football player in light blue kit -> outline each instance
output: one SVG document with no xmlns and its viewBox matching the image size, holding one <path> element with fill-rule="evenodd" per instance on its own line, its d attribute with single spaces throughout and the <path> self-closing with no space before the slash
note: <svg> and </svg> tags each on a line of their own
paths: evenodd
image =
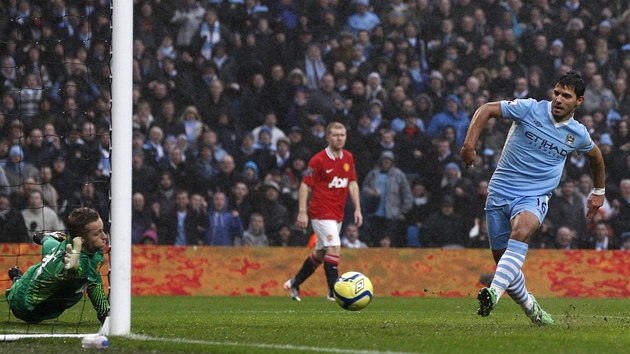
<svg viewBox="0 0 630 354">
<path fill-rule="evenodd" d="M 551 102 L 522 99 L 487 103 L 480 107 L 474 115 L 460 154 L 467 167 L 472 166 L 476 157 L 475 146 L 479 136 L 490 117 L 507 118 L 513 121 L 505 143 L 501 158 L 489 184 L 489 191 L 485 209 L 491 248 L 497 267 L 490 287 L 481 289 L 478 294 L 479 308 L 477 314 L 483 317 L 487 317 L 505 291 L 517 304 L 519 304 L 534 324 L 541 326 L 554 324 L 552 317 L 540 307 L 533 295 L 526 290 L 524 275 L 521 270 L 527 253 L 530 237 L 540 226 L 547 212 L 548 201 L 554 188 L 559 184 L 567 155 L 573 151 L 586 156 L 595 187 L 587 201 L 587 216 L 590 220 L 604 201 L 605 169 L 601 152 L 591 139 L 585 127 L 573 119 L 574 111 L 584 100 L 585 83 L 575 71 L 569 71 L 558 79 L 555 83 Z"/>
</svg>

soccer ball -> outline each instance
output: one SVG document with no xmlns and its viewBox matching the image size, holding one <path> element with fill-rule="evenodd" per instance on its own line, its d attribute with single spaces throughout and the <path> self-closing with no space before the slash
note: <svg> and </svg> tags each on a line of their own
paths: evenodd
<svg viewBox="0 0 630 354">
<path fill-rule="evenodd" d="M 371 282 L 368 277 L 358 272 L 346 272 L 339 277 L 334 286 L 334 290 L 333 295 L 337 303 L 344 309 L 351 311 L 357 311 L 366 307 L 370 302 L 373 296 L 373 287 Z"/>
</svg>

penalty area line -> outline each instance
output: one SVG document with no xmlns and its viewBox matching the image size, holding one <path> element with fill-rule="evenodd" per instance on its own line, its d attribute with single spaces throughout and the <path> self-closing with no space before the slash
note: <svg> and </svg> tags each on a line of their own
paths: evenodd
<svg viewBox="0 0 630 354">
<path fill-rule="evenodd" d="M 414 352 L 385 351 L 353 349 L 331 348 L 304 346 L 298 346 L 286 344 L 252 343 L 228 342 L 189 339 L 181 338 L 174 338 L 154 337 L 143 335 L 132 335 L 123 336 L 123 337 L 136 340 L 147 341 L 155 341 L 188 344 L 196 344 L 218 346 L 223 346 L 242 347 L 264 349 L 276 349 L 292 351 L 321 352 L 328 353 L 351 354 L 418 354 L 420 353 Z"/>
</svg>

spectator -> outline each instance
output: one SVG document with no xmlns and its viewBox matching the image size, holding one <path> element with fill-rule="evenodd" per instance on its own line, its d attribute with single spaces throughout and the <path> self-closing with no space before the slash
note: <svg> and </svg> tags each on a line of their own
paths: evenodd
<svg viewBox="0 0 630 354">
<path fill-rule="evenodd" d="M 175 43 L 179 50 L 186 51 L 190 45 L 195 32 L 199 27 L 205 14 L 205 10 L 199 4 L 196 0 L 186 0 L 179 5 L 170 21 L 175 26 L 177 30 Z"/>
<path fill-rule="evenodd" d="M 251 156 L 251 160 L 257 165 L 259 176 L 264 178 L 276 164 L 275 156 L 276 148 L 272 143 L 271 129 L 264 127 L 260 129 L 258 137 L 259 141 L 253 146 L 254 150 Z"/>
<path fill-rule="evenodd" d="M 461 215 L 455 213 L 453 199 L 449 196 L 445 196 L 441 203 L 440 209 L 431 213 L 424 222 L 421 232 L 421 241 L 422 247 L 463 248 L 468 244 L 468 231 L 465 227 Z"/>
<path fill-rule="evenodd" d="M 590 244 L 588 248 L 597 250 L 598 251 L 619 249 L 619 244 L 618 246 L 617 240 L 612 237 L 612 232 L 609 227 L 605 221 L 599 220 L 601 221 L 596 222 L 592 233 L 592 238 Z"/>
<path fill-rule="evenodd" d="M 259 133 L 263 128 L 267 128 L 271 133 L 271 145 L 276 146 L 279 139 L 286 139 L 286 135 L 283 130 L 278 127 L 277 124 L 278 121 L 276 113 L 273 111 L 267 111 L 264 116 L 264 123 L 261 125 L 256 127 L 252 130 L 252 134 L 254 138 L 254 144 L 259 143 Z"/>
<path fill-rule="evenodd" d="M 357 36 L 358 32 L 363 30 L 368 31 L 372 31 L 376 26 L 381 24 L 381 21 L 377 15 L 368 9 L 369 5 L 369 0 L 353 0 L 352 2 L 355 6 L 353 14 L 348 18 L 346 26 Z"/>
<path fill-rule="evenodd" d="M 146 245 L 155 245 L 159 244 L 159 241 L 158 236 L 156 231 L 152 229 L 149 229 L 144 232 L 141 237 L 140 240 L 139 244 Z"/>
<path fill-rule="evenodd" d="M 622 179 L 619 183 L 620 194 L 612 199 L 611 204 L 617 212 L 615 216 L 610 219 L 610 224 L 615 237 L 621 238 L 630 233 L 630 179 Z"/>
<path fill-rule="evenodd" d="M 578 243 L 579 248 L 585 246 L 588 238 L 586 227 L 586 223 L 582 199 L 577 195 L 574 181 L 568 179 L 561 182 L 559 193 L 549 200 L 549 211 L 547 216 L 552 224 L 559 228 L 562 226 L 570 226 L 575 237 L 573 241 Z"/>
<path fill-rule="evenodd" d="M 24 180 L 18 187 L 18 191 L 14 193 L 10 194 L 10 203 L 15 209 L 22 210 L 28 207 L 28 201 L 30 197 L 31 192 L 38 190 L 38 185 L 33 177 L 28 176 L 24 178 Z"/>
<path fill-rule="evenodd" d="M 230 46 L 232 42 L 232 35 L 226 25 L 220 22 L 218 14 L 216 10 L 212 8 L 205 11 L 204 17 L 200 27 L 198 27 L 191 40 L 191 55 L 196 58 L 202 58 L 207 61 L 211 60 L 215 46 L 222 41 Z"/>
<path fill-rule="evenodd" d="M 226 195 L 222 192 L 216 192 L 212 197 L 212 205 L 209 209 L 208 215 L 209 219 L 208 227 L 205 236 L 205 244 L 213 246 L 233 246 L 237 238 L 242 238 L 243 232 L 243 226 L 238 216 L 235 216 L 227 210 L 227 204 Z"/>
<path fill-rule="evenodd" d="M 178 190 L 175 195 L 175 206 L 173 210 L 165 214 L 156 221 L 161 244 L 178 246 L 193 245 L 200 245 L 204 244 L 204 234 L 199 231 L 204 230 L 203 225 L 207 225 L 207 221 L 202 218 L 205 216 L 191 209 L 189 193 L 183 190 Z"/>
<path fill-rule="evenodd" d="M 326 73 L 322 75 L 319 85 L 319 88 L 310 94 L 308 102 L 306 105 L 306 110 L 308 114 L 313 114 L 322 115 L 325 120 L 335 108 L 334 104 L 335 100 L 343 101 L 342 95 L 335 91 L 335 83 L 333 74 Z"/>
<path fill-rule="evenodd" d="M 132 155 L 132 192 L 139 192 L 145 195 L 149 195 L 155 191 L 158 185 L 157 180 L 157 171 L 152 166 L 145 164 L 144 155 L 143 151 L 134 151 Z M 61 169 L 61 163 L 65 171 L 65 160 L 61 160 L 57 159 L 55 166 L 56 171 L 61 174 L 61 171 L 56 170 Z M 66 194 L 60 193 L 63 197 Z"/>
<path fill-rule="evenodd" d="M 11 206 L 9 196 L 5 193 L 0 191 L 0 243 L 31 243 L 32 241 L 29 235 L 24 218 L 21 212 Z"/>
<path fill-rule="evenodd" d="M 260 247 L 269 246 L 268 236 L 265 232 L 265 224 L 263 216 L 259 213 L 252 213 L 249 218 L 249 225 L 248 229 L 244 231 L 242 237 L 236 237 L 234 241 L 234 246 L 239 246 Z"/>
<path fill-rule="evenodd" d="M 41 184 L 40 186 L 45 204 L 51 207 L 55 212 L 59 213 L 60 209 L 59 200 L 59 194 L 56 188 L 52 183 L 53 176 L 53 172 L 52 168 L 48 166 L 43 166 L 45 167 L 40 168 L 40 176 Z M 2 184 L 0 181 L 0 185 Z M 0 193 L 2 193 L 1 189 Z"/>
<path fill-rule="evenodd" d="M 61 208 L 67 201 L 67 200 L 73 192 L 78 178 L 76 174 L 66 168 L 65 157 L 62 155 L 57 155 L 53 161 L 53 167 L 51 183 L 55 188 L 58 191 L 59 197 L 57 206 L 61 207 L 56 211 L 62 212 Z M 132 185 L 133 187 L 134 178 L 132 175 Z"/>
<path fill-rule="evenodd" d="M 106 196 L 97 191 L 92 179 L 84 176 L 84 179 L 68 200 L 65 212 L 61 214 L 61 220 L 66 220 L 71 210 L 82 207 L 88 207 L 98 211 L 107 226 L 109 222 L 109 214 L 110 208 L 108 196 Z"/>
<path fill-rule="evenodd" d="M 313 91 L 317 90 L 323 77 L 328 71 L 322 57 L 321 49 L 317 43 L 312 43 L 307 46 L 303 59 L 298 61 L 295 65 L 295 67 L 301 70 L 306 80 L 308 88 Z"/>
<path fill-rule="evenodd" d="M 210 189 L 214 192 L 220 191 L 225 193 L 229 193 L 236 184 L 244 180 L 244 178 L 241 172 L 236 170 L 236 167 L 234 159 L 231 155 L 226 155 L 219 163 L 219 172 L 211 179 L 210 184 Z"/>
<path fill-rule="evenodd" d="M 65 226 L 55 211 L 43 204 L 43 200 L 41 192 L 36 190 L 29 195 L 28 206 L 21 211 L 29 237 L 31 240 L 35 232 L 49 232 L 59 230 L 64 230 Z"/>
<path fill-rule="evenodd" d="M 155 119 L 152 113 L 151 105 L 147 101 L 143 101 L 138 104 L 136 112 L 132 117 L 133 123 L 133 129 L 137 130 L 146 136 L 149 132 L 150 127 L 154 124 Z"/>
<path fill-rule="evenodd" d="M 288 208 L 280 202 L 280 186 L 274 181 L 269 181 L 264 185 L 262 192 L 263 193 L 257 209 L 263 216 L 265 221 L 265 233 L 268 235 L 273 235 L 277 234 L 281 226 L 290 223 Z"/>
<path fill-rule="evenodd" d="M 577 249 L 578 247 L 576 241 L 576 231 L 567 226 L 560 226 L 556 231 L 554 248 L 557 249 L 566 250 Z"/>
<path fill-rule="evenodd" d="M 347 248 L 361 249 L 362 248 L 368 248 L 368 245 L 364 242 L 360 240 L 359 235 L 359 229 L 356 224 L 351 223 L 346 226 L 345 235 L 341 239 L 341 246 Z"/>
<path fill-rule="evenodd" d="M 183 121 L 186 136 L 187 140 L 189 146 L 193 146 L 196 144 L 204 129 L 204 124 L 200 120 L 200 116 L 198 111 L 195 106 L 188 106 L 184 111 L 180 117 L 180 120 Z"/>
<path fill-rule="evenodd" d="M 200 149 L 199 153 L 189 164 L 189 170 L 188 175 L 190 178 L 189 184 L 192 191 L 197 193 L 206 194 L 210 182 L 216 175 L 219 171 L 218 162 L 214 155 L 214 150 L 212 145 L 208 143 L 202 143 Z"/>
<path fill-rule="evenodd" d="M 157 189 L 150 194 L 148 198 L 154 218 L 161 218 L 171 214 L 176 205 L 176 197 L 177 187 L 173 182 L 173 177 L 167 172 L 163 172 L 158 175 L 159 180 Z"/>
<path fill-rule="evenodd" d="M 387 231 L 392 233 L 393 238 L 392 242 L 394 246 L 405 247 L 406 243 L 402 236 L 404 216 L 410 209 L 412 205 L 411 190 L 405 174 L 398 168 L 394 166 L 394 153 L 385 150 L 381 155 L 376 167 L 370 171 L 363 182 L 362 193 L 365 203 L 371 207 L 364 207 L 366 218 L 366 228 L 369 233 L 370 245 L 376 246 L 380 235 Z"/>
<path fill-rule="evenodd" d="M 176 137 L 182 134 L 186 134 L 186 128 L 184 122 L 184 118 L 176 116 L 176 110 L 175 103 L 170 100 L 165 100 L 162 104 L 160 115 L 156 119 L 156 125 L 162 128 L 165 137 Z"/>
<path fill-rule="evenodd" d="M 584 104 L 581 106 L 583 111 L 586 113 L 592 114 L 595 110 L 600 108 L 602 104 L 604 97 L 610 98 L 614 96 L 613 92 L 608 88 L 605 85 L 603 77 L 599 74 L 594 74 L 587 86 L 584 95 Z"/>
<path fill-rule="evenodd" d="M 168 160 L 167 151 L 165 150 L 163 145 L 164 141 L 164 134 L 162 129 L 158 126 L 152 126 L 149 131 L 148 138 L 144 144 L 142 148 L 144 152 L 145 156 L 145 161 L 152 166 L 157 170 L 162 168 L 166 165 Z"/>
<path fill-rule="evenodd" d="M 133 193 L 132 198 L 132 206 L 131 229 L 131 240 L 133 244 L 137 244 L 141 243 L 145 231 L 157 228 L 153 222 L 150 210 L 146 206 L 145 197 L 140 193 Z"/>
<path fill-rule="evenodd" d="M 392 244 L 391 239 L 391 235 L 390 237 L 387 233 L 380 238 L 379 245 L 380 248 L 390 248 Z"/>
<path fill-rule="evenodd" d="M 430 137 L 437 137 L 443 134 L 446 126 L 450 125 L 456 128 L 456 141 L 457 145 L 462 146 L 466 135 L 467 130 L 470 124 L 470 119 L 461 109 L 461 101 L 454 95 L 450 95 L 446 98 L 446 102 L 443 111 L 433 116 L 429 125 L 427 132 Z"/>
<path fill-rule="evenodd" d="M 243 123 L 243 127 L 248 131 L 253 131 L 256 127 L 261 127 L 266 124 L 266 119 L 265 115 L 270 111 L 272 99 L 271 95 L 272 91 L 267 87 L 267 83 L 263 74 L 259 72 L 252 74 L 250 85 L 244 89 L 241 95 L 241 120 Z M 276 130 L 276 136 L 278 133 Z"/>
<path fill-rule="evenodd" d="M 428 169 L 424 166 L 436 165 L 435 150 L 428 135 L 424 133 L 422 129 L 418 127 L 420 121 L 413 111 L 404 116 L 404 128 L 394 137 L 395 145 L 395 152 L 398 158 L 400 169 L 406 174 L 408 178 L 415 178 L 419 176 L 428 179 L 435 179 L 434 172 L 435 174 L 437 169 Z"/>
<path fill-rule="evenodd" d="M 272 246 L 287 247 L 299 247 L 306 246 L 306 236 L 303 231 L 295 229 L 289 225 L 283 225 L 278 232 L 277 238 L 273 241 Z"/>
<path fill-rule="evenodd" d="M 39 184 L 39 172 L 37 168 L 26 160 L 24 154 L 22 147 L 19 145 L 13 145 L 9 151 L 9 159 L 4 167 L 7 180 L 12 192 L 17 192 L 19 187 L 27 177 L 32 177 Z"/>
<path fill-rule="evenodd" d="M 405 216 L 405 220 L 407 221 L 407 247 L 421 247 L 420 240 L 420 232 L 426 219 L 434 209 L 435 200 L 428 190 L 425 182 L 420 179 L 416 179 L 411 184 L 411 190 L 412 200 L 411 207 Z"/>
<path fill-rule="evenodd" d="M 469 248 L 481 248 L 486 249 L 490 248 L 488 233 L 487 224 L 486 219 L 482 217 L 478 219 L 478 223 L 475 228 L 471 229 L 469 242 L 467 246 Z"/>
<path fill-rule="evenodd" d="M 199 109 L 202 123 L 209 127 L 216 125 L 216 119 L 219 115 L 219 112 L 230 111 L 232 103 L 231 99 L 229 98 L 222 80 L 218 79 L 212 81 L 208 91 L 204 90 L 200 90 L 199 94 L 200 96 L 196 98 L 196 105 Z"/>
</svg>

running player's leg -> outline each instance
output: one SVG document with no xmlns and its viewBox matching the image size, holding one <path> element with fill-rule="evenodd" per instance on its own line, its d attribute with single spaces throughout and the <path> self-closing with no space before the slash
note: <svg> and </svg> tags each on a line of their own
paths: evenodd
<svg viewBox="0 0 630 354">
<path fill-rule="evenodd" d="M 511 229 L 509 207 L 508 203 L 505 199 L 489 196 L 486 202 L 486 217 L 488 230 L 489 240 L 495 263 L 497 263 L 507 248 Z M 480 316 L 484 317 L 488 316 L 495 306 L 499 299 L 496 294 L 496 290 L 491 287 L 483 287 L 478 294 L 479 307 L 477 312 Z M 497 276 L 495 272 L 493 279 Z"/>
<path fill-rule="evenodd" d="M 339 276 L 338 268 L 339 264 L 341 247 L 340 236 L 341 223 L 334 220 L 312 220 L 312 225 L 315 232 L 318 236 L 318 247 L 320 240 L 327 253 L 326 254 L 324 260 L 324 267 L 328 288 L 327 300 L 334 301 L 332 294 L 333 292 L 334 285 Z"/>
<path fill-rule="evenodd" d="M 292 299 L 297 301 L 301 301 L 299 294 L 299 286 L 314 273 L 317 268 L 321 265 L 325 252 L 324 250 L 319 250 L 315 249 L 307 258 L 304 262 L 302 266 L 295 276 L 287 281 L 284 285 L 284 289 L 289 292 Z"/>
</svg>

